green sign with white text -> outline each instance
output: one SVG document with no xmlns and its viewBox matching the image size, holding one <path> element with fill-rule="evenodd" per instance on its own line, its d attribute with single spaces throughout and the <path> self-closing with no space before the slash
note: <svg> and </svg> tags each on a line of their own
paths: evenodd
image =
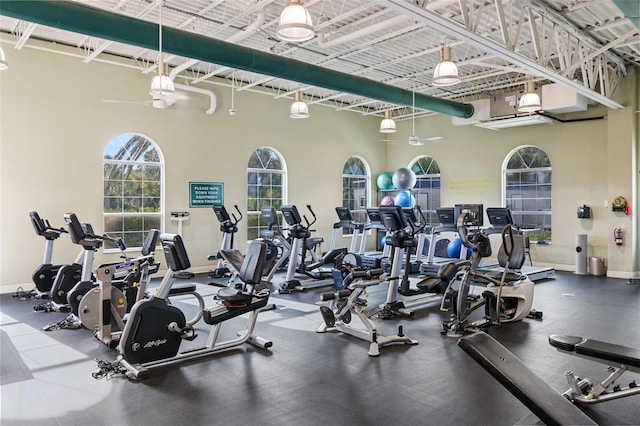
<svg viewBox="0 0 640 426">
<path fill-rule="evenodd" d="M 189 182 L 190 192 L 189 207 L 192 208 L 205 207 L 222 206 L 224 201 L 224 184 L 219 182 Z"/>
</svg>

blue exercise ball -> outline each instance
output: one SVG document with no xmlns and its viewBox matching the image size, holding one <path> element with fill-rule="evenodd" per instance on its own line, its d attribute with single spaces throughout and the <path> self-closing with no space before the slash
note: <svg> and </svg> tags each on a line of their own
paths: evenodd
<svg viewBox="0 0 640 426">
<path fill-rule="evenodd" d="M 451 240 L 447 246 L 447 254 L 449 258 L 453 258 L 457 259 L 460 257 L 461 249 L 462 242 L 461 242 L 460 238 L 456 238 Z M 472 249 L 467 248 L 466 258 L 469 259 L 472 253 Z"/>
<path fill-rule="evenodd" d="M 384 172 L 380 174 L 379 174 L 376 180 L 377 188 L 382 191 L 386 191 L 394 189 L 393 184 L 393 174 L 390 172 Z"/>
<path fill-rule="evenodd" d="M 408 208 L 416 206 L 415 205 L 415 197 L 411 195 L 410 191 L 402 191 L 397 194 L 394 199 L 394 205 Z"/>
<path fill-rule="evenodd" d="M 400 168 L 393 173 L 392 180 L 393 186 L 397 189 L 405 190 L 413 188 L 416 184 L 417 178 L 414 172 L 408 168 L 404 167 Z"/>
</svg>

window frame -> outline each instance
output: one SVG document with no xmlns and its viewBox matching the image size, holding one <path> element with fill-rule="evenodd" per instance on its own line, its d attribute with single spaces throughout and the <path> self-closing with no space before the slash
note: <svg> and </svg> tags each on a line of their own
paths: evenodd
<svg viewBox="0 0 640 426">
<path fill-rule="evenodd" d="M 249 181 L 249 173 L 277 173 L 281 175 L 281 197 L 280 199 L 281 205 L 287 204 L 288 196 L 288 176 L 287 165 L 284 156 L 275 148 L 268 146 L 261 146 L 254 149 L 247 161 L 246 178 L 246 193 L 247 197 L 246 212 L 247 219 L 245 224 L 247 233 L 247 240 L 251 241 L 250 235 L 252 235 L 253 229 L 257 229 L 256 238 L 259 238 L 261 231 L 266 229 L 260 218 L 261 214 L 261 210 L 249 210 L 250 197 L 249 193 L 251 185 Z M 249 164 L 253 156 L 256 155 L 258 150 L 269 150 L 278 157 L 281 165 L 280 169 L 261 168 L 249 167 Z M 277 208 L 276 211 L 281 222 L 281 212 Z M 255 221 L 256 225 L 251 224 Z M 271 201 L 276 198 L 270 198 Z M 271 204 L 273 207 L 273 200 Z"/>
<path fill-rule="evenodd" d="M 102 163 L 102 172 L 103 192 L 102 197 L 103 201 L 102 206 L 102 222 L 103 230 L 110 235 L 114 235 L 114 231 L 106 232 L 107 226 L 106 219 L 110 217 L 158 217 L 160 225 L 160 232 L 164 232 L 165 224 L 165 163 L 163 153 L 159 146 L 154 140 L 143 134 L 136 132 L 124 132 L 110 139 L 103 150 Z M 115 213 L 106 211 L 105 204 L 106 197 L 105 188 L 106 181 L 105 170 L 105 165 L 129 165 L 133 167 L 146 166 L 160 167 L 160 195 L 159 212 L 123 212 Z M 135 160 L 127 160 L 106 158 L 109 146 L 122 138 L 133 139 L 131 138 L 138 137 L 145 139 L 152 147 L 158 158 L 158 162 L 154 162 Z M 127 246 L 126 252 L 135 251 L 139 251 L 142 247 L 146 236 L 145 231 L 149 231 L 142 228 L 142 240 L 140 246 Z M 103 253 L 120 253 L 120 248 L 110 247 L 106 242 L 103 248 Z M 125 196 L 123 189 L 122 200 Z M 123 236 L 125 230 L 122 229 Z"/>
<path fill-rule="evenodd" d="M 342 207 L 349 207 L 352 215 L 356 212 L 361 212 L 362 219 L 363 223 L 367 221 L 367 216 L 366 209 L 372 206 L 371 197 L 371 170 L 369 164 L 362 156 L 355 155 L 348 158 L 343 165 L 341 179 L 342 179 L 341 186 L 342 191 L 341 200 Z M 355 203 L 355 198 L 353 199 L 345 198 L 345 194 L 352 189 L 349 187 L 345 187 L 345 179 L 364 179 L 365 197 L 364 207 L 357 209 L 351 209 L 349 205 L 345 205 L 351 200 Z M 346 173 L 345 172 L 349 166 L 349 162 L 356 160 L 361 164 L 364 174 Z M 353 230 L 342 228 L 342 237 L 348 237 L 353 234 Z M 355 214 L 354 220 L 358 220 L 358 214 Z"/>
<path fill-rule="evenodd" d="M 427 226 L 436 226 L 440 224 L 437 216 L 436 209 L 441 207 L 442 193 L 442 176 L 439 164 L 435 158 L 427 154 L 423 154 L 418 156 L 417 156 L 409 163 L 408 168 L 416 174 L 416 185 L 414 186 L 416 199 L 416 204 L 420 206 L 423 213 L 427 213 L 425 217 L 427 221 Z M 429 208 L 430 201 L 428 196 L 426 209 L 420 202 L 420 194 L 426 194 L 420 192 L 419 184 L 421 179 L 427 179 L 431 180 L 435 178 L 436 176 L 439 182 L 438 193 L 438 202 L 432 201 L 432 208 Z M 430 158 L 431 162 L 427 171 L 428 171 L 434 163 L 438 169 L 438 173 L 417 174 L 414 168 L 420 161 Z M 434 188 L 431 184 L 429 188 Z"/>
<path fill-rule="evenodd" d="M 542 219 L 541 233 L 529 235 L 530 241 L 545 244 L 551 244 L 553 235 L 552 211 L 553 207 L 553 169 L 550 157 L 544 149 L 534 145 L 520 145 L 512 150 L 505 156 L 502 167 L 502 205 L 510 208 L 515 225 L 520 226 L 530 226 L 531 224 L 517 220 L 523 216 L 533 216 L 548 217 L 548 220 Z M 521 174 L 524 173 L 536 173 L 536 181 L 530 186 L 535 186 L 537 192 L 538 187 L 543 186 L 549 186 L 549 197 L 524 197 L 522 193 L 517 197 L 508 198 L 507 190 L 508 174 Z M 540 153 L 544 154 L 549 166 L 535 167 L 528 165 L 524 168 L 508 168 L 513 157 L 521 151 L 530 148 L 535 148 Z M 520 204 L 527 201 L 535 201 L 537 205 L 541 199 L 544 204 L 548 204 L 548 209 L 540 210 L 514 210 L 511 207 L 514 199 L 518 200 Z M 541 173 L 548 174 L 546 182 L 540 182 L 537 175 Z M 544 225 L 548 222 L 548 231 Z M 541 225 L 536 222 L 536 226 Z"/>
</svg>

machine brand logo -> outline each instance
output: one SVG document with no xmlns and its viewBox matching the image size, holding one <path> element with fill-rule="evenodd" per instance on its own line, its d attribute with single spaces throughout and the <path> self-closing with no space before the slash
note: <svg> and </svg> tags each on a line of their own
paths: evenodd
<svg viewBox="0 0 640 426">
<path fill-rule="evenodd" d="M 147 342 L 144 346 L 144 348 L 158 347 L 161 345 L 166 343 L 167 341 L 167 339 L 157 339 L 159 340 L 154 340 Z"/>
<path fill-rule="evenodd" d="M 122 270 L 134 268 L 135 264 L 134 262 L 127 262 L 129 263 L 124 263 L 116 265 L 115 268 L 116 272 L 118 272 Z"/>
<path fill-rule="evenodd" d="M 136 342 L 132 344 L 132 350 L 135 351 L 139 350 L 140 348 L 140 344 Z"/>
</svg>

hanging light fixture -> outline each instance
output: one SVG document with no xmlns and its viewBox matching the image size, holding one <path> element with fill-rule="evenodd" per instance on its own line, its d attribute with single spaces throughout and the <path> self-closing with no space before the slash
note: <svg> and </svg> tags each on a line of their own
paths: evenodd
<svg viewBox="0 0 640 426">
<path fill-rule="evenodd" d="M 3 50 L 1 46 L 0 49 L 0 70 L 4 70 L 8 69 L 8 64 Z"/>
<path fill-rule="evenodd" d="M 303 100 L 302 94 L 299 90 L 295 94 L 295 100 L 291 106 L 290 111 L 290 118 L 303 119 L 309 117 L 309 113 L 307 104 Z"/>
<path fill-rule="evenodd" d="M 175 92 L 174 84 L 170 77 L 164 74 L 164 69 L 162 47 L 162 6 L 163 0 L 158 0 L 159 8 L 159 52 L 158 71 L 158 75 L 152 79 L 150 93 L 153 97 L 153 106 L 157 108 L 164 108 L 166 105 L 162 98 L 166 96 L 171 95 Z"/>
<path fill-rule="evenodd" d="M 384 119 L 381 121 L 380 126 L 380 130 L 379 128 L 380 133 L 394 133 L 397 131 L 395 122 L 392 118 L 391 113 L 392 112 L 387 110 L 384 114 Z"/>
<path fill-rule="evenodd" d="M 542 109 L 541 102 L 539 95 L 535 91 L 535 86 L 534 82 L 530 81 L 525 83 L 525 92 L 520 99 L 518 106 L 518 112 L 522 112 L 529 113 L 538 111 Z"/>
<path fill-rule="evenodd" d="M 433 85 L 438 87 L 449 86 L 459 83 L 460 79 L 458 73 L 458 69 L 455 63 L 450 60 L 450 47 L 446 45 L 441 48 L 441 58 L 440 62 L 436 67 L 434 71 L 432 82 Z"/>
<path fill-rule="evenodd" d="M 310 15 L 307 9 L 301 4 L 300 0 L 288 0 L 288 4 L 283 10 L 280 16 L 279 26 L 276 34 L 279 39 L 283 41 L 294 42 L 302 42 L 313 38 L 315 31 Z"/>
</svg>

